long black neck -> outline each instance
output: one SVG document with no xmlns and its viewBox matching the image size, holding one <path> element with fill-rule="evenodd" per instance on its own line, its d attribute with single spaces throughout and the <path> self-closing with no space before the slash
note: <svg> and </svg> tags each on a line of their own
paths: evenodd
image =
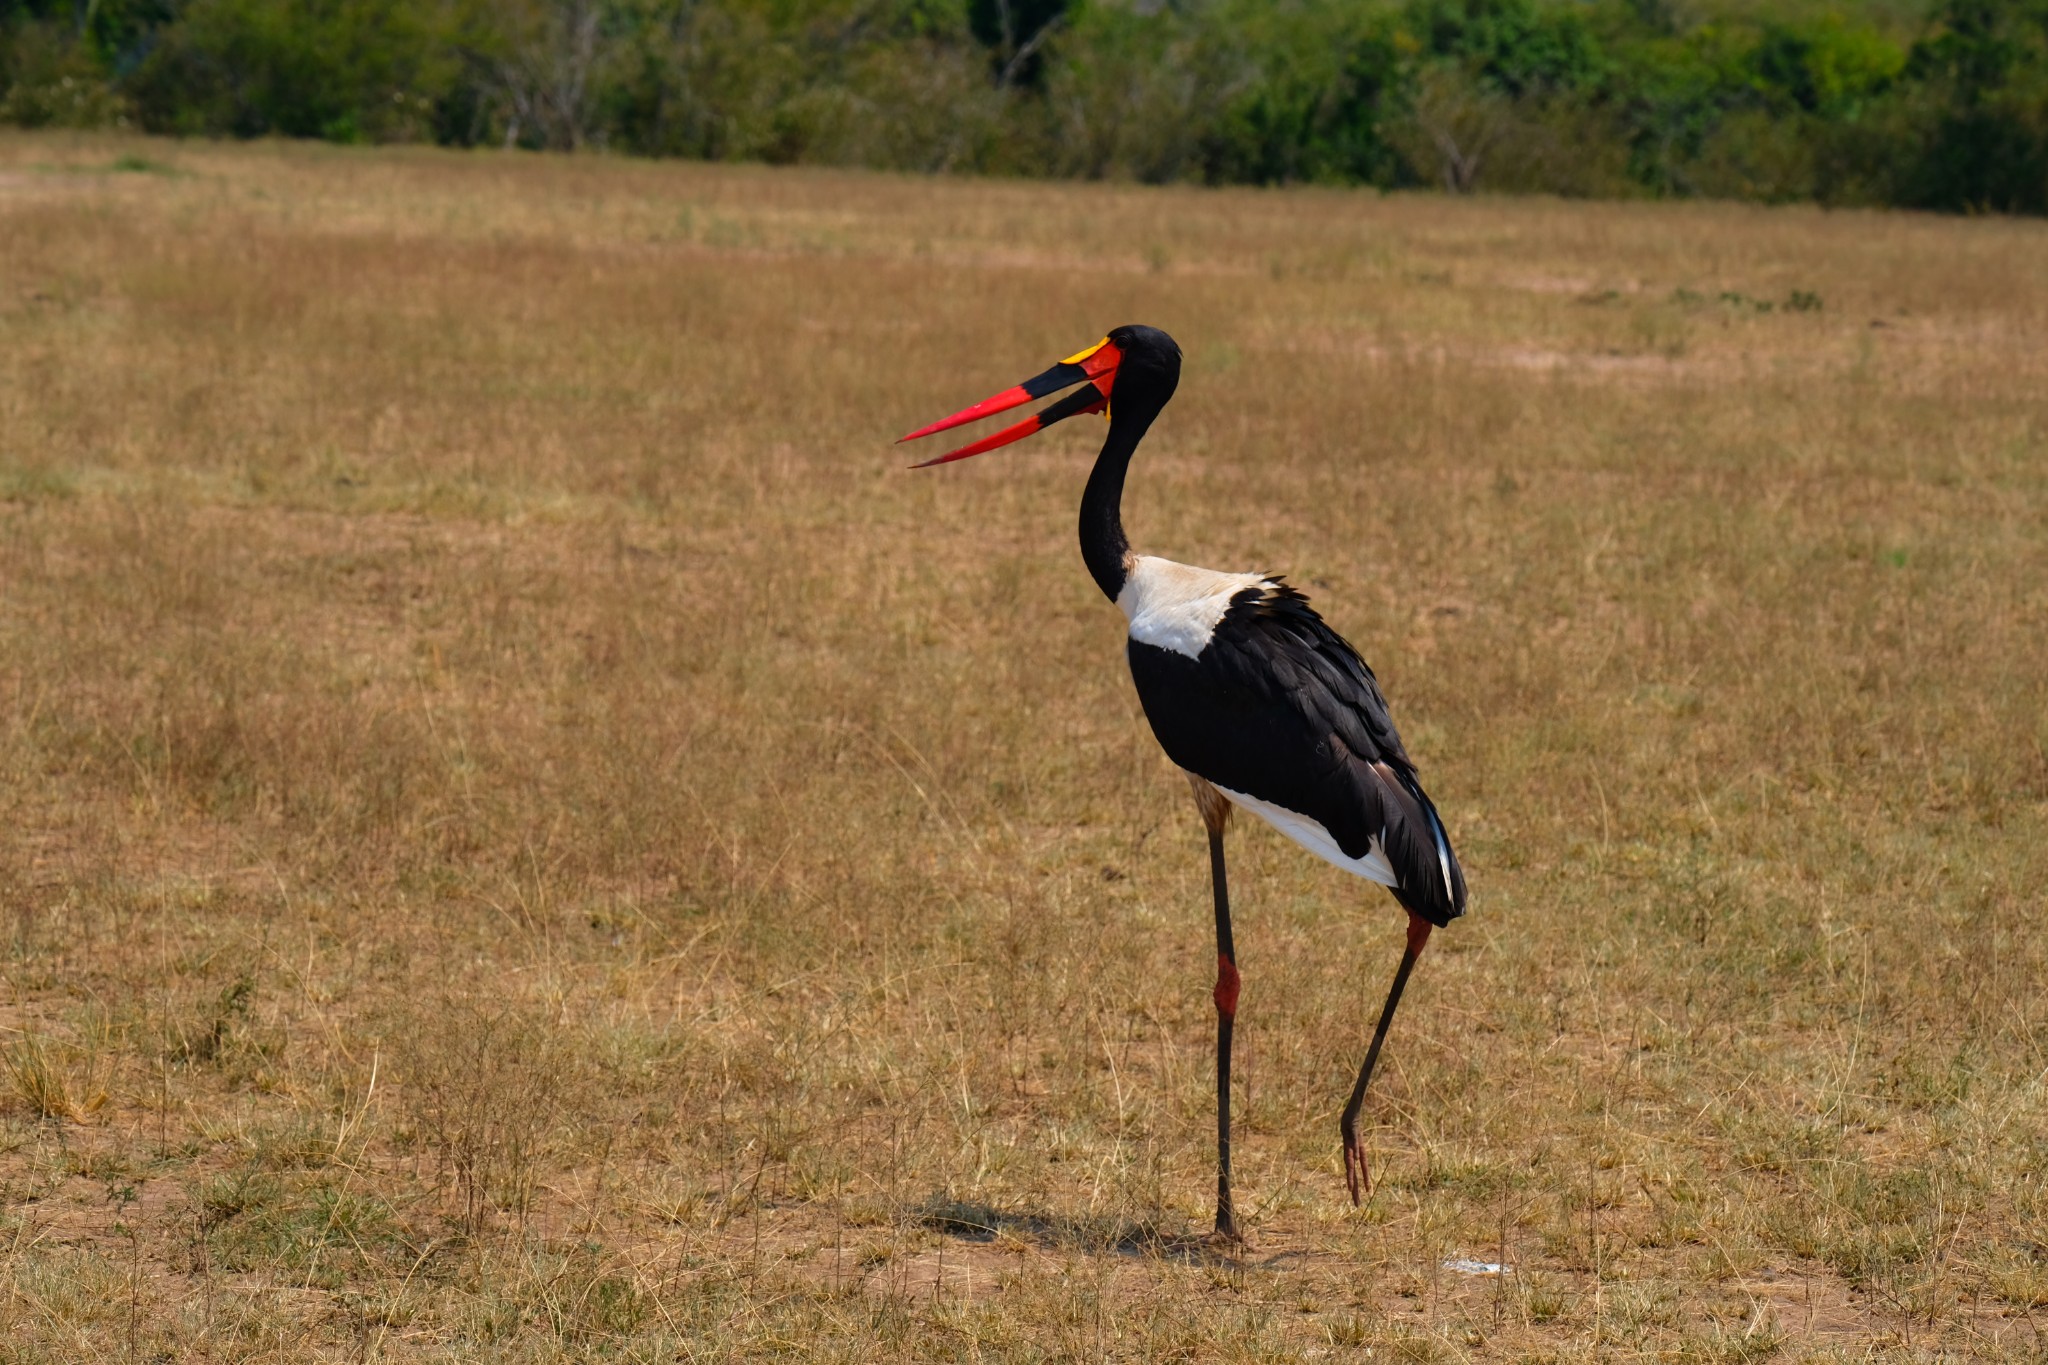
<svg viewBox="0 0 2048 1365">
<path fill-rule="evenodd" d="M 1129 463 L 1139 443 L 1163 404 L 1135 401 L 1124 407 L 1112 402 L 1109 432 L 1090 475 L 1080 507 L 1079 536 L 1083 557 L 1090 574 L 1106 596 L 1114 601 L 1122 590 L 1126 576 L 1125 559 L 1130 547 L 1121 521 L 1120 504 Z"/>
</svg>

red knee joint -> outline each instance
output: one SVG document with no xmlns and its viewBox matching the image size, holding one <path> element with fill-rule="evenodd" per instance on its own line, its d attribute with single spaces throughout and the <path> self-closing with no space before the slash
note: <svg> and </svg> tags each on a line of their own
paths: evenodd
<svg viewBox="0 0 2048 1365">
<path fill-rule="evenodd" d="M 1214 990 L 1214 999 L 1219 1015 L 1234 1018 L 1238 1001 L 1241 981 L 1240 975 L 1233 961 L 1228 956 L 1218 955 L 1218 978 Z"/>
<path fill-rule="evenodd" d="M 1419 955 L 1427 944 L 1433 927 L 1430 921 L 1410 911 L 1407 933 L 1407 947 L 1410 952 Z"/>
</svg>

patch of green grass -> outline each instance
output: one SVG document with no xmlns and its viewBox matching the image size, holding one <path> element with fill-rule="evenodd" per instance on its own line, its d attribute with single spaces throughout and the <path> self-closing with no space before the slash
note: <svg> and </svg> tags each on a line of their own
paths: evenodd
<svg viewBox="0 0 2048 1365">
<path fill-rule="evenodd" d="M 75 498 L 79 490 L 77 478 L 70 472 L 49 466 L 8 465 L 0 467 L 0 502 L 30 503 Z"/>
<path fill-rule="evenodd" d="M 392 1209 L 376 1196 L 352 1188 L 345 1175 L 324 1173 L 310 1176 L 275 1173 L 253 1164 L 215 1176 L 191 1193 L 210 1254 L 221 1269 L 288 1274 L 336 1290 L 356 1279 L 383 1273 L 417 1254 L 417 1244 L 406 1235 Z"/>
<path fill-rule="evenodd" d="M 175 165 L 136 153 L 123 153 L 115 158 L 109 168 L 118 173 L 135 173 L 165 175 L 183 174 Z"/>
</svg>

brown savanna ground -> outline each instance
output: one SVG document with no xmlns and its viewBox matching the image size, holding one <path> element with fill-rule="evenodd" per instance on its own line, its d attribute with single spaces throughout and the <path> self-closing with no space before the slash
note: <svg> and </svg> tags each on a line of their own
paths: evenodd
<svg viewBox="0 0 2048 1365">
<path fill-rule="evenodd" d="M 2048 1345 L 2048 338 L 2048 225 L 1790 210 L 996 184 L 608 160 L 0 137 L 0 1182 L 0 1332 L 16 1360 L 1099 1359 L 2041 1359 Z M 1392 901 L 1253 826 L 1232 835 L 1244 998 L 1238 1167 L 1257 1245 L 1239 1260 L 1210 1255 L 1212 952 L 1202 841 L 1186 790 L 1149 737 L 1121 664 L 1122 623 L 1079 566 L 1072 515 L 1101 425 L 1089 421 L 961 467 L 911 474 L 890 440 L 1129 322 L 1161 324 L 1187 348 L 1183 390 L 1135 465 L 1126 517 L 1141 548 L 1204 564 L 1286 570 L 1375 664 L 1470 871 L 1472 907 L 1423 960 L 1369 1112 L 1380 1183 L 1362 1212 L 1345 1201 L 1334 1123 L 1401 937 Z"/>
</svg>

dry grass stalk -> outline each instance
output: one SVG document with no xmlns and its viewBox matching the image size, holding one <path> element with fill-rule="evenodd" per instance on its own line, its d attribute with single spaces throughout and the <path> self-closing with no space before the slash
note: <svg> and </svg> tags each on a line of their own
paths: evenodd
<svg viewBox="0 0 2048 1365">
<path fill-rule="evenodd" d="M 545 1025 L 514 1010 L 450 998 L 412 1021 L 399 1039 L 399 1054 L 408 1082 L 402 1091 L 413 1128 L 453 1183 L 460 1210 L 459 1226 L 469 1238 L 484 1234 L 494 1212 L 503 1209 L 522 1227 L 529 1212 L 540 1168 L 569 1076 Z"/>
</svg>

